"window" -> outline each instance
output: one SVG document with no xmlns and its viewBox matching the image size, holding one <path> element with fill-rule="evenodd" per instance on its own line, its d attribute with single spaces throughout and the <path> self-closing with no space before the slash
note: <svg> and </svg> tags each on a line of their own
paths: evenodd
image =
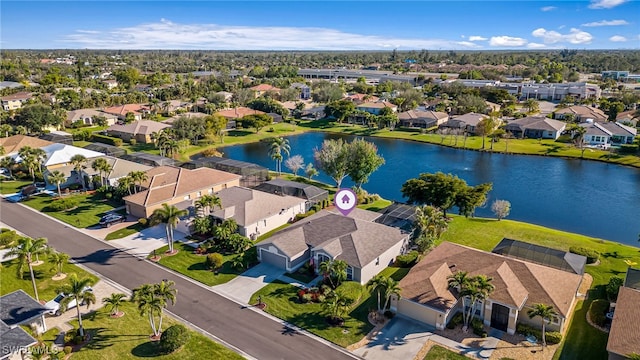
<svg viewBox="0 0 640 360">
<path fill-rule="evenodd" d="M 376 264 L 376 266 L 379 265 L 380 261 L 380 260 L 379 256 L 376 260 L 375 266 Z"/>
<path fill-rule="evenodd" d="M 197 197 L 201 197 L 202 196 L 202 192 L 200 191 L 197 192 Z"/>
<path fill-rule="evenodd" d="M 552 325 L 553 324 L 559 325 L 560 321 L 560 320 L 557 316 L 553 316 L 552 320 L 551 321 Z"/>
<path fill-rule="evenodd" d="M 353 268 L 350 266 L 348 266 L 346 271 L 347 273 L 347 280 L 353 280 Z"/>
<path fill-rule="evenodd" d="M 213 189 L 208 189 L 208 194 L 212 194 L 213 193 Z"/>
</svg>

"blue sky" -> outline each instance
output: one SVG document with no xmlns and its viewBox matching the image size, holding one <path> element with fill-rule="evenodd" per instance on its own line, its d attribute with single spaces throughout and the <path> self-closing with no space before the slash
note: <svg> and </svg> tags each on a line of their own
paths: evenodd
<svg viewBox="0 0 640 360">
<path fill-rule="evenodd" d="M 194 2 L 176 1 L 20 1 L 2 0 L 0 11 L 0 47 L 6 49 L 56 49 L 60 48 L 121 49 L 214 49 L 247 50 L 372 50 L 400 49 L 465 50 L 570 48 L 583 49 L 640 49 L 640 0 L 544 1 L 296 1 L 198 1 Z"/>
</svg>

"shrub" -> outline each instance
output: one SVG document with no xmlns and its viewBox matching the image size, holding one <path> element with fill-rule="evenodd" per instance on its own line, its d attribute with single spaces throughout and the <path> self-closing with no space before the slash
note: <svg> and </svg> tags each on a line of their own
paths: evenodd
<svg viewBox="0 0 640 360">
<path fill-rule="evenodd" d="M 527 336 L 532 335 L 541 340 L 542 338 L 542 334 L 541 330 L 537 329 L 525 324 L 518 324 L 516 328 L 517 333 Z M 545 339 L 548 344 L 559 344 L 562 340 L 562 336 L 559 332 L 547 331 L 545 334 Z"/>
<path fill-rule="evenodd" d="M 71 197 L 67 198 L 61 198 L 54 201 L 49 205 L 48 204 L 48 208 L 52 211 L 56 212 L 61 211 L 68 210 L 75 207 L 79 204 L 79 200 Z"/>
<path fill-rule="evenodd" d="M 72 347 L 70 346 L 66 346 L 63 348 L 63 352 L 67 355 L 71 353 L 72 351 Z"/>
<path fill-rule="evenodd" d="M 606 323 L 606 313 L 609 308 L 609 301 L 602 299 L 597 299 L 592 302 L 589 308 L 589 315 L 592 322 L 599 326 L 604 326 Z"/>
<path fill-rule="evenodd" d="M 557 344 L 561 342 L 562 340 L 562 334 L 558 332 L 546 332 L 545 337 L 546 342 L 549 344 Z"/>
<path fill-rule="evenodd" d="M 207 149 L 203 150 L 201 154 L 205 157 L 221 157 L 222 154 L 217 150 L 214 148 L 209 148 L 211 149 Z"/>
<path fill-rule="evenodd" d="M 145 227 L 148 225 L 148 219 L 146 218 L 142 218 L 138 219 L 138 223 L 142 226 Z"/>
<path fill-rule="evenodd" d="M 190 338 L 190 334 L 187 328 L 180 324 L 176 324 L 171 326 L 164 331 L 161 336 L 160 341 L 160 347 L 163 353 L 168 354 L 172 353 L 177 350 L 188 342 Z"/>
<path fill-rule="evenodd" d="M 624 154 L 632 154 L 637 153 L 640 147 L 637 145 L 626 144 L 622 144 L 619 149 L 619 153 Z"/>
<path fill-rule="evenodd" d="M 448 325 L 447 323 L 447 328 L 449 329 L 453 329 L 457 326 L 463 323 L 463 314 L 459 312 L 458 312 L 450 319 Z"/>
<path fill-rule="evenodd" d="M 120 146 L 123 144 L 123 140 L 118 138 L 107 136 L 105 135 L 93 134 L 91 138 L 92 141 L 97 142 L 104 143 L 110 145 L 116 146 Z"/>
<path fill-rule="evenodd" d="M 617 299 L 620 287 L 623 285 L 623 279 L 619 277 L 611 277 L 607 285 L 606 286 L 606 292 L 609 299 L 613 301 Z"/>
<path fill-rule="evenodd" d="M 482 321 L 478 319 L 474 319 L 471 321 L 471 325 L 474 334 L 483 337 L 487 337 L 487 333 L 484 328 L 484 325 Z"/>
<path fill-rule="evenodd" d="M 396 257 L 396 266 L 401 267 L 411 267 L 416 264 L 419 254 L 418 252 L 414 250 L 404 255 L 400 255 Z"/>
<path fill-rule="evenodd" d="M 137 144 L 137 140 L 135 138 L 131 138 L 129 141 L 129 143 L 131 146 L 135 146 Z"/>
<path fill-rule="evenodd" d="M 591 264 L 596 262 L 599 258 L 599 254 L 597 251 L 590 249 L 582 247 L 570 247 L 569 251 L 572 253 L 580 255 L 587 257 L 587 264 Z"/>
<path fill-rule="evenodd" d="M 313 299 L 313 294 L 309 293 L 306 293 L 302 295 L 302 302 L 304 303 L 311 302 Z"/>
<path fill-rule="evenodd" d="M 75 132 L 72 136 L 72 139 L 75 141 L 86 141 L 90 140 L 93 134 L 92 135 L 92 131 L 86 129 L 84 130 L 79 131 Z"/>
<path fill-rule="evenodd" d="M 67 331 L 64 336 L 64 341 L 65 345 L 67 344 L 72 345 L 76 345 L 80 344 L 84 341 L 83 337 L 79 335 L 79 330 L 77 329 L 72 329 L 74 330 Z"/>
<path fill-rule="evenodd" d="M 210 269 L 214 271 L 222 267 L 224 260 L 223 256 L 219 253 L 213 253 L 206 256 L 205 265 Z"/>
</svg>

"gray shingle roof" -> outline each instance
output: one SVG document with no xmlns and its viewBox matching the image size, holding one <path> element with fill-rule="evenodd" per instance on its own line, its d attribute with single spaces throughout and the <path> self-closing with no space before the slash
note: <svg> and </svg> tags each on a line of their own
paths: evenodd
<svg viewBox="0 0 640 360">
<path fill-rule="evenodd" d="M 561 121 L 555 120 L 540 116 L 531 116 L 527 117 L 510 121 L 506 127 L 507 130 L 514 129 L 523 131 L 526 129 L 550 131 L 561 131 L 566 127 L 566 123 Z"/>
<path fill-rule="evenodd" d="M 624 286 L 638 290 L 640 290 L 640 269 L 637 269 L 629 267 L 627 271 L 626 277 L 625 281 Z"/>
<path fill-rule="evenodd" d="M 1 321 L 10 326 L 22 324 L 43 314 L 47 309 L 21 289 L 0 297 L 0 321 Z"/>
<path fill-rule="evenodd" d="M 37 341 L 23 329 L 19 327 L 12 328 L 5 324 L 4 322 L 0 321 L 0 345 L 0 359 L 4 359 L 21 348 L 25 348 L 35 344 Z"/>
<path fill-rule="evenodd" d="M 280 179 L 274 179 L 261 184 L 253 189 L 277 195 L 288 195 L 306 199 L 315 202 L 328 198 L 328 191 L 312 185 L 291 181 Z"/>
</svg>

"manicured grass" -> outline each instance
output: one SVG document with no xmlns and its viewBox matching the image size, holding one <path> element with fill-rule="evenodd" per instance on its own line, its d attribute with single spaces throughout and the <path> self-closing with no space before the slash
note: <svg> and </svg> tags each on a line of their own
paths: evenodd
<svg viewBox="0 0 640 360">
<path fill-rule="evenodd" d="M 298 281 L 302 283 L 303 284 L 307 284 L 314 280 L 317 276 L 311 275 L 308 273 L 304 273 L 294 272 L 292 273 L 285 273 L 286 276 L 290 278 Z"/>
<path fill-rule="evenodd" d="M 16 259 L 2 262 L 2 267 L 0 271 L 0 294 L 4 295 L 12 292 L 21 289 L 30 295 L 35 296 L 29 273 L 29 269 L 25 266 L 23 279 L 18 278 L 17 273 L 18 264 Z M 66 284 L 66 280 L 54 281 L 51 278 L 57 273 L 51 270 L 53 266 L 47 262 L 47 256 L 40 256 L 40 260 L 45 261 L 43 264 L 34 267 L 34 274 L 40 300 L 48 301 L 54 298 L 57 294 L 57 288 Z M 77 266 L 72 264 L 66 264 L 63 268 L 63 272 L 69 275 L 75 273 L 81 279 L 89 277 L 94 283 L 98 281 L 97 277 L 81 269 Z"/>
<path fill-rule="evenodd" d="M 434 345 L 429 351 L 424 358 L 424 360 L 466 360 L 469 359 L 465 356 L 454 352 L 443 347 L 438 345 Z"/>
<path fill-rule="evenodd" d="M 33 182 L 29 180 L 30 181 L 18 180 L 8 180 L 2 179 L 4 180 L 0 180 L 0 193 L 3 194 L 13 194 L 17 193 L 25 186 L 32 184 Z"/>
<path fill-rule="evenodd" d="M 376 301 L 365 289 L 359 303 L 354 305 L 349 315 L 344 318 L 345 322 L 343 326 L 332 327 L 325 321 L 326 315 L 320 303 L 298 303 L 297 287 L 276 280 L 252 295 L 250 303 L 257 303 L 257 299 L 260 295 L 263 302 L 267 304 L 265 311 L 279 318 L 289 322 L 341 346 L 345 347 L 362 339 L 373 327 L 367 320 L 369 310 L 377 307 Z M 344 334 L 343 330 L 349 331 Z"/>
<path fill-rule="evenodd" d="M 244 271 L 236 269 L 231 267 L 231 261 L 236 255 L 224 255 L 224 264 L 217 275 L 205 266 L 206 255 L 198 255 L 194 253 L 194 248 L 185 244 L 177 243 L 173 245 L 179 252 L 172 256 L 167 256 L 163 255 L 159 263 L 164 266 L 178 272 L 202 283 L 211 286 L 222 284 L 231 280 Z M 157 250 L 155 254 L 164 254 L 168 249 L 168 245 Z"/>
<path fill-rule="evenodd" d="M 258 243 L 270 237 L 275 233 L 290 226 L 293 224 L 287 223 L 285 224 L 280 226 L 264 234 L 259 236 L 255 242 Z"/>
<path fill-rule="evenodd" d="M 389 200 L 381 199 L 374 202 L 368 204 L 364 204 L 358 205 L 358 208 L 362 209 L 376 212 L 387 207 L 393 203 Z"/>
<path fill-rule="evenodd" d="M 78 199 L 79 203 L 76 208 L 71 210 L 58 212 L 48 211 L 48 205 L 55 201 L 53 196 L 43 195 L 34 196 L 27 200 L 21 201 L 26 205 L 62 221 L 75 227 L 82 228 L 93 226 L 98 224 L 100 219 L 105 213 L 113 210 L 114 206 L 109 202 L 99 199 L 95 195 L 87 194 L 73 195 L 68 196 Z"/>
<path fill-rule="evenodd" d="M 570 325 L 565 335 L 565 339 L 561 346 L 556 352 L 554 359 L 567 360 L 591 360 L 606 359 L 608 355 L 606 348 L 608 338 L 608 334 L 597 329 L 588 324 L 586 320 L 586 316 L 589 307 L 593 299 L 578 302 Z"/>
<path fill-rule="evenodd" d="M 136 223 L 108 234 L 105 238 L 105 240 L 113 240 L 120 239 L 125 237 L 139 232 L 145 228 L 144 226 L 139 223 Z"/>
<path fill-rule="evenodd" d="M 390 277 L 397 281 L 401 280 L 407 275 L 411 268 L 389 267 L 386 268 L 379 274 L 386 277 Z"/>
<path fill-rule="evenodd" d="M 241 356 L 199 333 L 194 331 L 190 331 L 190 339 L 184 347 L 171 354 L 165 355 L 159 354 L 158 343 L 149 341 L 149 336 L 152 331 L 147 317 L 140 315 L 134 304 L 126 302 L 120 309 L 126 313 L 122 318 L 112 319 L 104 307 L 94 313 L 83 316 L 83 326 L 93 337 L 90 343 L 73 353 L 72 358 L 76 360 L 101 360 L 141 358 L 151 358 L 165 360 L 200 359 L 243 359 Z M 166 330 L 170 326 L 179 322 L 165 315 L 163 321 L 162 329 Z M 77 327 L 77 321 L 73 321 L 72 325 Z"/>
</svg>

